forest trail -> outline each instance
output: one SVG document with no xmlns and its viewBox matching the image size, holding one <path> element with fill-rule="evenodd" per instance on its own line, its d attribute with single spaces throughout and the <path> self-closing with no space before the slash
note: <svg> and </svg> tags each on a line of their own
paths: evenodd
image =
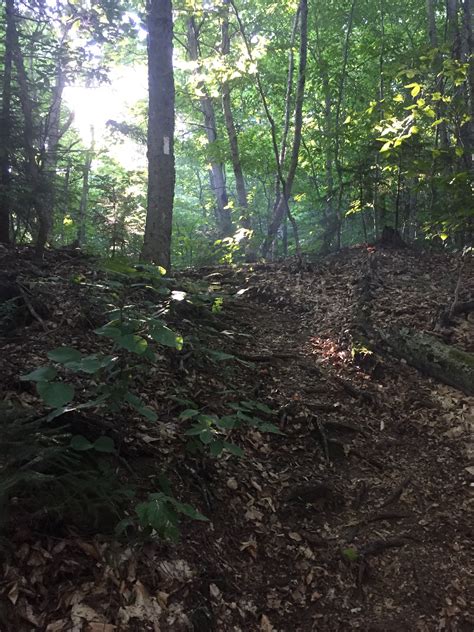
<svg viewBox="0 0 474 632">
<path fill-rule="evenodd" d="M 200 509 L 211 523 L 185 522 L 178 544 L 124 544 L 107 535 L 87 535 L 70 526 L 58 534 L 41 535 L 32 525 L 16 527 L 12 535 L 19 548 L 4 565 L 4 579 L 1 585 L 6 630 L 162 630 L 294 632 L 359 630 L 384 632 L 448 630 L 466 632 L 474 625 L 469 570 L 472 566 L 472 498 L 469 494 L 469 444 L 473 420 L 473 398 L 422 375 L 415 369 L 383 352 L 352 358 L 350 349 L 351 337 L 361 318 L 360 289 L 371 270 L 370 317 L 378 324 L 432 331 L 440 308 L 451 303 L 458 280 L 458 260 L 451 255 L 420 255 L 413 252 L 355 248 L 307 265 L 302 272 L 294 262 L 193 270 L 177 274 L 177 284 L 189 289 L 204 286 L 219 299 L 218 308 L 199 322 L 198 312 L 177 312 L 183 337 L 192 340 L 192 352 L 183 353 L 179 362 L 169 356 L 165 369 L 143 387 L 160 413 L 157 427 L 129 421 L 125 455 L 134 474 L 153 482 L 153 470 L 166 464 L 179 498 Z M 256 428 L 238 430 L 233 438 L 245 451 L 244 457 L 187 458 L 177 432 L 179 407 L 164 396 L 165 392 L 188 399 L 201 408 L 221 415 L 232 401 L 244 415 L 249 405 L 264 404 L 272 412 L 260 412 L 265 421 L 275 424 L 282 434 L 272 434 Z M 21 347 L 6 370 L 7 396 L 19 385 L 14 375 L 52 346 L 41 333 L 41 323 L 34 321 L 22 329 Z M 81 348 L 91 345 L 83 315 L 92 313 L 76 287 L 74 323 L 57 333 L 64 345 L 79 341 Z M 443 335 L 462 349 L 473 351 L 473 320 L 460 318 Z M 64 284 L 71 273 L 88 275 L 87 263 L 65 262 Z M 474 273 L 466 268 L 461 294 L 469 296 Z M 202 359 L 198 345 L 214 349 L 213 361 Z M 45 321 L 49 332 L 58 305 L 50 305 Z M 42 288 L 52 277 L 52 268 L 41 276 Z M 56 284 L 61 285 L 55 261 Z"/>
</svg>

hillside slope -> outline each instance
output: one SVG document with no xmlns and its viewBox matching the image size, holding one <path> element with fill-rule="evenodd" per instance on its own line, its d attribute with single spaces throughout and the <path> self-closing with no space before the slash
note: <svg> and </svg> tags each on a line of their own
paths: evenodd
<svg viewBox="0 0 474 632">
<path fill-rule="evenodd" d="M 122 447 L 114 466 L 120 477 L 147 492 L 156 491 L 159 473 L 166 471 L 176 497 L 200 510 L 210 522 L 183 521 L 179 543 L 117 539 L 105 517 L 93 530 L 72 517 L 51 522 L 13 502 L 13 519 L 7 525 L 2 568 L 0 628 L 7 630 L 103 630 L 330 631 L 471 630 L 474 623 L 470 591 L 472 561 L 472 459 L 473 397 L 424 375 L 374 342 L 373 349 L 353 345 L 362 328 L 370 346 L 370 331 L 406 327 L 431 333 L 447 344 L 474 352 L 474 320 L 462 313 L 446 324 L 440 316 L 453 302 L 473 299 L 474 264 L 446 254 L 424 255 L 408 251 L 355 248 L 300 268 L 291 262 L 177 272 L 172 286 L 187 293 L 151 306 L 142 294 L 143 310 L 161 308 L 169 326 L 183 334 L 185 343 L 182 351 L 162 350 L 156 365 L 139 377 L 140 396 L 157 413 L 158 422 L 143 421 L 132 409 L 75 411 L 60 418 L 75 432 L 94 440 L 106 432 Z M 49 349 L 64 345 L 95 353 L 100 344 L 92 330 L 104 324 L 103 275 L 94 261 L 71 253 L 49 253 L 42 268 L 31 262 L 28 251 L 4 251 L 1 255 L 0 294 L 2 399 L 37 415 L 43 410 L 33 385 L 18 378 L 44 362 Z M 219 458 L 187 451 L 183 430 L 190 428 L 183 411 L 190 408 L 220 418 L 239 413 L 244 426 L 225 435 L 245 451 L 241 458 L 225 451 Z M 17 291 L 14 316 L 6 309 Z M 75 390 L 87 389 L 84 381 Z"/>
</svg>

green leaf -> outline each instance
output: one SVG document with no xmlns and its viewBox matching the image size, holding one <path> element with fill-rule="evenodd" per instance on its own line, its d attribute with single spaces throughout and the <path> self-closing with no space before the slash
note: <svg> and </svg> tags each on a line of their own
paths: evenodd
<svg viewBox="0 0 474 632">
<path fill-rule="evenodd" d="M 169 497 L 169 500 L 173 505 L 178 512 L 192 519 L 200 521 L 209 521 L 209 519 L 190 505 L 186 503 L 182 503 L 171 497 Z"/>
<path fill-rule="evenodd" d="M 69 347 L 59 347 L 50 351 L 47 355 L 50 360 L 63 364 L 71 362 L 77 362 L 81 360 L 82 354 L 76 349 Z"/>
<path fill-rule="evenodd" d="M 230 416 L 225 416 L 216 420 L 216 424 L 219 428 L 229 430 L 233 429 L 238 421 L 235 416 L 234 416 L 228 415 Z"/>
<path fill-rule="evenodd" d="M 123 332 L 117 321 L 111 321 L 105 325 L 95 330 L 94 329 L 94 333 L 101 336 L 108 337 L 117 342 L 122 338 Z"/>
<path fill-rule="evenodd" d="M 68 362 L 64 365 L 68 369 L 77 372 L 82 372 L 88 374 L 95 374 L 101 369 L 110 366 L 114 360 L 114 356 L 97 356 L 96 354 L 84 357 L 80 361 Z"/>
<path fill-rule="evenodd" d="M 359 553 L 358 552 L 355 548 L 350 547 L 342 550 L 342 554 L 345 559 L 351 562 L 353 562 L 357 561 L 359 557 Z"/>
<path fill-rule="evenodd" d="M 150 421 L 155 422 L 156 422 L 158 418 L 156 412 L 151 409 L 151 408 L 146 406 L 142 406 L 138 411 L 140 414 Z"/>
<path fill-rule="evenodd" d="M 115 447 L 113 439 L 109 437 L 105 436 L 101 436 L 95 441 L 92 448 L 98 452 L 111 454 L 115 452 Z"/>
<path fill-rule="evenodd" d="M 209 451 L 211 455 L 215 457 L 219 456 L 222 452 L 224 448 L 224 442 L 221 440 L 217 440 L 209 444 Z"/>
<path fill-rule="evenodd" d="M 124 276 L 131 276 L 129 277 L 137 276 L 138 273 L 136 269 L 129 265 L 123 262 L 116 260 L 108 260 L 103 263 L 102 267 L 105 271 L 112 272 Z"/>
<path fill-rule="evenodd" d="M 187 436 L 195 436 L 199 435 L 206 430 L 208 428 L 201 425 L 196 425 L 191 428 L 187 430 L 183 433 Z"/>
<path fill-rule="evenodd" d="M 234 355 L 219 351 L 208 349 L 207 352 L 209 356 L 213 359 L 217 361 L 220 361 L 233 360 L 237 358 Z"/>
<path fill-rule="evenodd" d="M 197 416 L 201 413 L 200 412 L 199 410 L 191 409 L 186 409 L 180 413 L 179 418 L 182 420 L 186 420 Z"/>
<path fill-rule="evenodd" d="M 159 323 L 152 327 L 150 331 L 150 335 L 154 341 L 165 346 L 181 350 L 183 346 L 183 338 L 167 327 L 166 325 Z"/>
<path fill-rule="evenodd" d="M 49 383 L 51 382 L 37 382 L 37 389 L 38 393 L 46 404 L 52 407 L 57 408 L 64 406 L 74 398 L 74 386 L 60 382 Z"/>
<path fill-rule="evenodd" d="M 20 377 L 21 382 L 22 381 L 47 382 L 53 380 L 57 375 L 57 371 L 53 367 L 47 366 L 43 366 L 45 367 L 40 367 L 27 374 Z"/>
<path fill-rule="evenodd" d="M 413 83 L 406 85 L 405 88 L 411 88 L 411 95 L 412 97 L 416 97 L 420 92 L 422 87 L 421 84 L 417 83 L 418 82 L 413 82 Z"/>
<path fill-rule="evenodd" d="M 158 480 L 160 487 L 165 494 L 169 496 L 171 495 L 171 485 L 167 476 L 163 473 L 162 473 L 158 475 Z"/>
<path fill-rule="evenodd" d="M 124 396 L 125 401 L 126 401 L 142 415 L 149 420 L 153 422 L 157 420 L 157 416 L 155 412 L 150 408 L 145 405 L 142 400 L 131 392 L 127 391 Z"/>
<path fill-rule="evenodd" d="M 238 446 L 232 443 L 228 442 L 223 442 L 224 444 L 224 448 L 229 452 L 234 455 L 239 457 L 243 457 L 244 455 L 244 451 Z"/>
<path fill-rule="evenodd" d="M 129 351 L 138 355 L 142 355 L 146 351 L 148 344 L 146 340 L 142 337 L 135 334 L 128 334 L 123 336 L 118 340 L 116 341 L 119 346 Z"/>
<path fill-rule="evenodd" d="M 208 445 L 214 440 L 215 434 L 216 433 L 211 430 L 212 429 L 206 428 L 199 433 L 199 438 L 204 445 Z"/>
<path fill-rule="evenodd" d="M 276 414 L 276 412 L 269 408 L 269 406 L 263 403 L 257 403 L 255 407 L 262 412 L 263 412 L 267 414 L 272 415 Z"/>
<path fill-rule="evenodd" d="M 134 527 L 135 526 L 135 522 L 133 518 L 128 517 L 121 520 L 119 522 L 116 526 L 114 531 L 117 536 L 120 536 L 127 532 L 130 527 Z"/>
<path fill-rule="evenodd" d="M 113 356 L 108 356 L 98 357 L 93 355 L 83 358 L 79 366 L 80 370 L 85 373 L 89 374 L 93 374 L 99 371 L 100 369 L 105 368 L 110 365 L 113 361 Z"/>
<path fill-rule="evenodd" d="M 85 437 L 81 435 L 76 435 L 71 438 L 70 447 L 77 451 L 87 451 L 93 449 L 94 445 Z"/>
<path fill-rule="evenodd" d="M 264 423 L 259 424 L 258 429 L 259 431 L 263 432 L 267 432 L 280 435 L 286 434 L 282 432 L 278 427 L 271 423 L 264 422 Z"/>
</svg>

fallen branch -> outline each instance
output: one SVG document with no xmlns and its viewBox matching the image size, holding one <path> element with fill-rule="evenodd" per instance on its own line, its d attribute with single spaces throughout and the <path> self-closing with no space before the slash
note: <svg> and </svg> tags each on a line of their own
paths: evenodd
<svg viewBox="0 0 474 632">
<path fill-rule="evenodd" d="M 40 324 L 45 332 L 46 333 L 50 333 L 45 323 L 41 317 L 37 312 L 33 306 L 28 296 L 27 290 L 17 281 L 17 285 L 22 298 L 30 313 Z"/>
<path fill-rule="evenodd" d="M 348 382 L 337 376 L 336 375 L 335 379 L 338 384 L 350 395 L 355 399 L 361 399 L 367 402 L 372 404 L 376 403 L 375 397 L 367 391 L 363 391 L 358 389 Z"/>
<path fill-rule="evenodd" d="M 377 460 L 371 457 L 368 457 L 364 455 L 357 450 L 351 449 L 349 453 L 351 455 L 353 455 L 368 463 L 374 467 L 375 468 L 381 471 L 385 470 L 385 465 L 381 463 Z"/>
<path fill-rule="evenodd" d="M 463 351 L 453 346 L 445 344 L 433 335 L 404 328 L 398 331 L 393 329 L 386 332 L 381 332 L 381 337 L 385 345 L 389 347 L 394 354 L 422 372 L 444 383 L 455 387 L 470 395 L 474 395 L 474 354 Z"/>
<path fill-rule="evenodd" d="M 326 461 L 329 463 L 330 461 L 330 457 L 329 450 L 328 441 L 323 423 L 318 419 L 315 419 L 316 422 L 323 447 Z"/>
<path fill-rule="evenodd" d="M 401 520 L 410 516 L 410 514 L 406 513 L 395 513 L 388 512 L 384 513 L 380 513 L 370 517 L 366 517 L 356 522 L 349 525 L 350 529 L 346 536 L 347 541 L 351 542 L 355 538 L 359 531 L 360 527 L 366 526 L 375 522 L 388 521 L 396 521 Z"/>
<path fill-rule="evenodd" d="M 387 549 L 394 548 L 399 548 L 409 543 L 410 539 L 406 536 L 397 537 L 389 538 L 385 540 L 381 539 L 370 542 L 365 545 L 360 549 L 359 553 L 361 557 L 366 558 L 372 555 L 376 555 Z"/>
</svg>

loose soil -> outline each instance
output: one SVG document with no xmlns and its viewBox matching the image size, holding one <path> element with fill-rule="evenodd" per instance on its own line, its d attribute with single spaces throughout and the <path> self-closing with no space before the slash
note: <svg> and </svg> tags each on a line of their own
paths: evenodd
<svg viewBox="0 0 474 632">
<path fill-rule="evenodd" d="M 210 522 L 183 521 L 179 543 L 118 539 L 105 521 L 93 531 L 73 520 L 50 526 L 17 508 L 6 529 L 0 586 L 0 631 L 107 631 L 118 630 L 285 632 L 364 630 L 390 632 L 450 630 L 464 632 L 474 629 L 472 487 L 474 398 L 429 378 L 382 350 L 352 356 L 352 339 L 360 321 L 360 289 L 370 271 L 370 319 L 376 328 L 407 326 L 432 333 L 466 351 L 474 352 L 474 321 L 463 314 L 443 329 L 438 317 L 453 302 L 457 286 L 459 300 L 471 300 L 474 292 L 474 262 L 465 261 L 459 282 L 460 259 L 454 255 L 359 247 L 302 266 L 296 262 L 188 270 L 175 274 L 175 288 L 220 299 L 216 302 L 181 301 L 169 307 L 168 322 L 183 334 L 186 344 L 181 352 L 163 351 L 159 362 L 141 377 L 141 396 L 158 414 L 158 423 L 145 422 L 131 411 L 82 413 L 69 423 L 92 440 L 105 432 L 121 444 L 121 460 L 114 465 L 122 478 L 138 481 L 145 491 L 156 491 L 157 475 L 166 470 L 176 497 L 205 513 Z M 98 351 L 94 328 L 105 323 L 96 262 L 77 253 L 48 252 L 43 265 L 34 263 L 28 250 L 0 252 L 0 289 L 5 303 L 19 285 L 19 311 L 9 322 L 0 341 L 2 387 L 1 398 L 41 414 L 41 404 L 32 385 L 18 377 L 46 362 L 46 351 L 63 344 L 88 352 Z M 230 440 L 245 450 L 241 458 L 226 453 L 218 458 L 188 454 L 180 416 L 186 398 L 208 413 L 229 414 L 229 404 L 250 401 L 265 404 L 273 411 L 263 419 L 277 425 L 282 434 L 263 433 L 254 428 L 231 433 Z"/>
</svg>

